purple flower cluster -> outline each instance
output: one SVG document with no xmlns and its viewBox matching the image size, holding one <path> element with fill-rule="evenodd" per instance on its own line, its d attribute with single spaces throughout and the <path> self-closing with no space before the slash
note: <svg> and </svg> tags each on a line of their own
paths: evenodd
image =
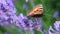
<svg viewBox="0 0 60 34">
<path fill-rule="evenodd" d="M 13 1 L 11 0 L 0 0 L 0 25 L 10 25 L 8 24 L 12 23 L 13 18 L 12 20 L 13 14 L 15 18 L 16 14 L 16 9 L 14 7 Z"/>
<path fill-rule="evenodd" d="M 4 34 L 10 34 L 8 32 L 4 32 Z"/>
<path fill-rule="evenodd" d="M 19 27 L 22 25 L 23 27 L 26 27 L 23 21 L 23 15 L 20 14 L 18 17 L 16 14 L 16 10 L 12 1 L 13 0 L 0 0 L 0 25 L 10 25 L 14 24 Z M 19 18 L 19 16 L 20 16 L 20 17 Z M 21 25 L 21 23 L 22 23 L 22 24 Z M 25 28 L 25 29 L 26 29 L 27 28 Z"/>
<path fill-rule="evenodd" d="M 26 0 L 24 1 L 29 2 L 31 0 Z"/>
<path fill-rule="evenodd" d="M 56 31 L 60 32 L 60 21 L 56 21 L 54 24 L 54 29 L 55 27 Z"/>
<path fill-rule="evenodd" d="M 37 18 L 36 17 L 36 22 L 38 26 L 38 29 L 41 30 L 42 30 L 42 19 L 40 18 L 41 19 Z"/>
<path fill-rule="evenodd" d="M 54 24 L 54 28 L 56 29 L 51 28 L 53 27 L 51 25 L 48 31 L 49 34 L 60 34 L 60 21 L 56 21 Z"/>
<path fill-rule="evenodd" d="M 58 16 L 58 11 L 55 11 L 53 15 L 54 18 L 57 18 Z"/>
<path fill-rule="evenodd" d="M 19 28 L 23 28 L 25 30 L 31 29 L 29 30 L 32 32 L 34 28 L 34 23 L 35 25 L 35 27 L 37 22 L 37 24 L 38 24 L 40 25 L 36 27 L 38 27 L 40 27 L 38 29 L 42 28 L 41 19 L 40 22 L 38 18 L 36 21 L 36 23 L 35 24 L 31 19 L 28 19 L 28 17 L 24 16 L 21 12 L 20 15 L 17 15 L 16 12 L 16 8 L 15 8 L 12 0 L 0 0 L 0 26 L 9 26 L 13 25 L 11 26 L 15 25 L 19 27 Z M 24 4 L 24 8 L 27 8 L 25 6 L 27 5 Z"/>
<path fill-rule="evenodd" d="M 25 4 L 23 4 L 23 9 L 26 9 L 27 7 L 27 5 Z"/>
</svg>

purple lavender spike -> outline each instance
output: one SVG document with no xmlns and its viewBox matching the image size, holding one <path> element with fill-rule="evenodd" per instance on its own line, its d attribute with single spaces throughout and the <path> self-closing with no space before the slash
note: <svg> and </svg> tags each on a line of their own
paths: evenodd
<svg viewBox="0 0 60 34">
<path fill-rule="evenodd" d="M 23 4 L 23 9 L 26 9 L 27 7 L 27 5 L 25 4 Z"/>
<path fill-rule="evenodd" d="M 14 6 L 13 0 L 6 0 L 7 4 L 11 6 Z"/>
<path fill-rule="evenodd" d="M 5 13 L 1 12 L 0 14 L 0 18 L 5 19 L 3 20 L 8 20 L 9 18 Z"/>
<path fill-rule="evenodd" d="M 33 27 L 33 21 L 31 19 L 29 20 L 28 21 L 30 28 L 30 30 L 34 30 L 33 29 L 32 25 Z"/>
<path fill-rule="evenodd" d="M 24 29 L 25 30 L 27 30 L 28 29 L 25 23 L 24 24 L 24 19 L 23 21 L 24 17 L 22 13 L 21 13 L 19 17 L 19 21 L 21 25 Z"/>
<path fill-rule="evenodd" d="M 34 34 L 33 28 L 34 30 L 33 26 L 33 22 L 30 18 L 28 21 L 31 33 Z"/>
<path fill-rule="evenodd" d="M 56 33 L 55 32 L 55 30 L 51 27 L 53 26 L 50 26 L 48 32 L 50 34 Z"/>
<path fill-rule="evenodd" d="M 9 11 L 11 13 L 16 13 L 16 9 L 12 6 L 8 5 L 3 5 L 5 9 Z"/>
<path fill-rule="evenodd" d="M 26 0 L 24 1 L 29 2 L 31 0 Z"/>
<path fill-rule="evenodd" d="M 58 31 L 60 32 L 60 21 L 56 21 L 54 24 L 54 28 Z"/>
<path fill-rule="evenodd" d="M 10 18 L 6 15 L 3 15 L 4 19 L 7 20 Z"/>
<path fill-rule="evenodd" d="M 7 32 L 3 33 L 6 34 L 10 34 Z"/>
<path fill-rule="evenodd" d="M 5 21 L 4 20 L 3 25 L 7 25 L 5 26 L 9 25 L 8 21 Z"/>
<path fill-rule="evenodd" d="M 35 18 L 35 22 L 36 22 L 38 26 L 38 30 L 42 30 L 42 20 L 38 18 Z"/>
<path fill-rule="evenodd" d="M 45 34 L 49 33 L 47 34 L 60 34 L 60 21 L 56 21 L 54 24 L 54 27 L 55 29 L 52 28 L 52 26 L 50 26 L 47 33 Z"/>
<path fill-rule="evenodd" d="M 17 21 L 18 20 L 18 16 L 15 14 L 14 14 L 10 16 L 13 20 L 13 22 Z"/>
<path fill-rule="evenodd" d="M 54 18 L 58 17 L 58 11 L 54 12 L 53 16 Z"/>
<path fill-rule="evenodd" d="M 0 0 L 0 23 L 2 23 L 2 24 L 8 24 L 8 23 L 10 24 L 10 23 L 14 23 L 14 21 L 16 22 L 18 20 L 16 15 L 16 10 L 13 3 L 12 0 Z M 4 12 L 7 9 L 8 11 Z M 12 15 L 14 18 L 11 18 Z M 15 20 L 14 19 L 15 18 Z M 15 15 L 14 14 L 15 14 Z M 9 16 L 8 16 L 9 15 Z M 11 19 L 10 19 L 11 18 Z M 13 19 L 13 20 L 12 19 Z"/>
<path fill-rule="evenodd" d="M 51 25 L 48 31 L 49 34 L 60 34 L 60 32 L 56 30 L 53 29 Z"/>
<path fill-rule="evenodd" d="M 5 26 L 9 24 L 8 21 L 3 21 L 2 23 L 2 19 L 0 23 L 1 26 Z"/>
<path fill-rule="evenodd" d="M 4 8 L 2 3 L 0 3 L 0 10 L 4 10 L 6 8 Z"/>
<path fill-rule="evenodd" d="M 6 0 L 0 0 L 0 4 L 1 3 L 6 5 L 6 3 L 7 5 Z"/>
<path fill-rule="evenodd" d="M 6 0 L 6 4 L 3 4 L 3 7 L 8 10 L 10 13 L 16 13 L 16 10 L 13 3 L 13 0 Z M 6 5 L 7 4 L 7 5 Z"/>
</svg>

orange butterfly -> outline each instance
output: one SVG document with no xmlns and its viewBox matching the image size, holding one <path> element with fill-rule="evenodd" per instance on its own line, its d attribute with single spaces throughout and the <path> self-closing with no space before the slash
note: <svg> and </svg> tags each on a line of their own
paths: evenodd
<svg viewBox="0 0 60 34">
<path fill-rule="evenodd" d="M 41 17 L 43 14 L 43 8 L 42 4 L 40 4 L 36 6 L 30 11 L 29 11 L 27 16 L 37 17 Z"/>
</svg>

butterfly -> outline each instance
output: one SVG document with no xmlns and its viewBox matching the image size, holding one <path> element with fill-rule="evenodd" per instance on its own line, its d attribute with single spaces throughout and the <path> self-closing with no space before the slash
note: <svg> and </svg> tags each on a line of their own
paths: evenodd
<svg viewBox="0 0 60 34">
<path fill-rule="evenodd" d="M 43 15 L 43 8 L 42 4 L 38 4 L 40 5 L 36 5 L 33 9 L 28 12 L 27 16 L 38 17 L 44 16 Z"/>
</svg>

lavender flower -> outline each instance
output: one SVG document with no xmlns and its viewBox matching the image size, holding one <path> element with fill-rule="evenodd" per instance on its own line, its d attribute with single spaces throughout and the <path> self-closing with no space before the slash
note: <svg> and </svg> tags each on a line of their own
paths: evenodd
<svg viewBox="0 0 60 34">
<path fill-rule="evenodd" d="M 59 32 L 55 30 L 50 26 L 49 30 L 48 31 L 49 34 L 60 34 L 60 32 Z"/>
<path fill-rule="evenodd" d="M 8 20 L 9 18 L 6 14 L 2 14 L 1 17 L 3 19 Z"/>
<path fill-rule="evenodd" d="M 14 5 L 13 0 L 6 0 L 7 4 L 13 7 L 14 7 Z"/>
<path fill-rule="evenodd" d="M 49 34 L 60 34 L 60 21 L 56 21 L 54 24 L 54 28 L 56 29 L 51 28 L 53 27 L 51 25 L 48 31 Z"/>
<path fill-rule="evenodd" d="M 42 30 L 42 20 L 38 18 L 35 18 L 35 21 L 37 25 L 36 24 L 37 27 L 38 32 L 40 30 Z"/>
<path fill-rule="evenodd" d="M 3 23 L 1 20 L 0 25 L 3 26 L 7 26 L 9 23 L 7 21 L 3 21 Z"/>
<path fill-rule="evenodd" d="M 54 12 L 53 16 L 54 18 L 58 17 L 58 11 Z"/>
<path fill-rule="evenodd" d="M 6 0 L 0 0 L 0 4 L 1 3 L 6 5 L 6 3 L 7 5 Z"/>
<path fill-rule="evenodd" d="M 10 34 L 7 32 L 3 33 L 6 34 Z"/>
<path fill-rule="evenodd" d="M 24 1 L 29 2 L 31 0 L 26 0 Z"/>
<path fill-rule="evenodd" d="M 17 19 L 17 16 L 15 16 L 16 15 L 16 10 L 13 3 L 12 0 L 0 0 L 0 23 L 1 23 L 1 25 L 7 25 L 11 23 L 14 23 L 14 18 L 11 17 L 15 17 L 16 18 L 15 21 L 19 20 Z M 15 14 L 15 15 L 14 15 Z M 10 18 L 11 18 L 11 19 Z"/>
<path fill-rule="evenodd" d="M 54 28 L 58 31 L 60 32 L 60 21 L 56 21 L 54 24 Z"/>
<path fill-rule="evenodd" d="M 18 16 L 15 14 L 14 14 L 9 17 L 14 20 L 12 21 L 14 22 L 18 20 Z"/>
<path fill-rule="evenodd" d="M 23 4 L 23 9 L 26 9 L 27 7 L 27 5 L 25 4 Z"/>
<path fill-rule="evenodd" d="M 30 30 L 33 30 L 33 26 L 32 28 L 33 24 L 33 22 L 30 18 L 28 21 L 30 28 Z"/>
<path fill-rule="evenodd" d="M 18 18 L 19 18 L 19 21 L 22 26 L 24 29 L 25 30 L 27 30 L 28 29 L 25 23 L 24 24 L 24 19 L 25 19 L 22 13 L 21 13 Z"/>
<path fill-rule="evenodd" d="M 9 25 L 14 24 L 19 27 L 22 25 L 22 26 L 26 31 L 27 28 L 25 22 L 24 24 L 24 19 L 28 19 L 26 17 L 21 14 L 20 13 L 19 18 L 16 14 L 16 8 L 15 10 L 14 5 L 12 1 L 13 0 L 5 0 L 4 2 L 4 0 L 0 0 L 1 4 L 0 5 L 0 22 L 2 25 L 11 24 Z M 1 2 L 3 1 L 3 3 Z M 5 1 L 5 5 L 4 3 Z M 3 8 L 4 8 L 4 9 L 3 10 Z M 6 10 L 7 10 L 7 11 L 6 12 Z M 5 12 L 4 13 L 4 11 L 5 11 Z"/>
<path fill-rule="evenodd" d="M 12 6 L 8 5 L 4 5 L 2 6 L 6 9 L 4 10 L 8 10 L 6 11 L 10 13 L 13 14 L 11 13 L 16 13 L 16 9 Z"/>
<path fill-rule="evenodd" d="M 30 29 L 30 32 L 33 34 L 34 34 L 33 28 L 34 30 L 33 23 L 33 22 L 30 18 L 28 21 Z"/>
<path fill-rule="evenodd" d="M 48 32 L 50 34 L 56 33 L 55 32 L 55 30 L 51 27 L 53 26 L 50 26 Z"/>
</svg>

